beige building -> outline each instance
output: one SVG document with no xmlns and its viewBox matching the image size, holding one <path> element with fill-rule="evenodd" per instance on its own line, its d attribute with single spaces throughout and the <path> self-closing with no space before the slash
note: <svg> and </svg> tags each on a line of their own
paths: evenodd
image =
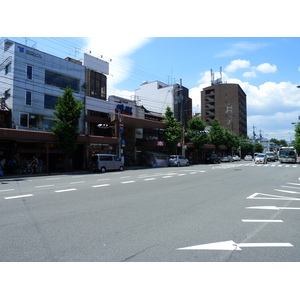
<svg viewBox="0 0 300 300">
<path fill-rule="evenodd" d="M 232 132 L 239 136 L 247 136 L 247 117 L 246 94 L 238 84 L 220 83 L 204 88 L 201 92 L 201 117 L 209 127 L 215 118 L 219 120 L 220 124 L 231 132 Z"/>
</svg>

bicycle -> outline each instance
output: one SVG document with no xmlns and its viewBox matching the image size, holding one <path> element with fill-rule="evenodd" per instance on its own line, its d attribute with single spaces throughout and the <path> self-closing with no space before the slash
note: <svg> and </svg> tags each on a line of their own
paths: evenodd
<svg viewBox="0 0 300 300">
<path fill-rule="evenodd" d="M 18 175 L 25 174 L 25 175 L 29 175 L 33 174 L 34 170 L 35 169 L 31 166 L 33 165 L 29 163 L 22 169 L 18 169 L 17 172 Z"/>
</svg>

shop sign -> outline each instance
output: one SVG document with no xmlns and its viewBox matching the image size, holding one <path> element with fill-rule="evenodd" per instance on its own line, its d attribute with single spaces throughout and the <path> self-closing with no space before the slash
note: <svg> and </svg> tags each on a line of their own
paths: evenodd
<svg viewBox="0 0 300 300">
<path fill-rule="evenodd" d="M 157 141 L 156 144 L 158 146 L 164 146 L 164 141 Z"/>
<path fill-rule="evenodd" d="M 124 106 L 124 104 L 118 104 L 116 107 L 117 110 L 124 114 L 131 115 L 132 115 L 132 107 L 128 106 Z"/>
</svg>

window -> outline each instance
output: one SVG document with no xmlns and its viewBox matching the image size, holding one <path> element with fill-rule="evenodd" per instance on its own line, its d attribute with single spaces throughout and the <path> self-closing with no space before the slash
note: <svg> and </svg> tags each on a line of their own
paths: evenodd
<svg viewBox="0 0 300 300">
<path fill-rule="evenodd" d="M 7 75 L 10 71 L 11 73 L 11 63 L 9 63 L 9 64 L 5 66 L 5 75 Z"/>
<path fill-rule="evenodd" d="M 26 113 L 20 113 L 20 126 L 24 127 L 28 127 L 28 114 Z"/>
<path fill-rule="evenodd" d="M 56 104 L 57 104 L 58 98 L 58 97 L 46 94 L 44 96 L 44 108 L 50 109 L 54 109 Z"/>
<path fill-rule="evenodd" d="M 46 70 L 45 73 L 45 84 L 58 87 L 64 89 L 68 87 L 69 86 L 73 91 L 78 93 L 79 91 L 79 86 L 80 80 L 63 74 L 58 73 L 48 70 Z"/>
<path fill-rule="evenodd" d="M 31 91 L 26 91 L 26 105 L 31 105 L 32 98 L 32 94 Z"/>
<path fill-rule="evenodd" d="M 33 76 L 33 67 L 28 65 L 27 68 L 27 79 L 28 79 L 32 80 Z"/>
<path fill-rule="evenodd" d="M 90 81 L 89 92 L 90 90 L 89 96 L 101 99 L 106 100 L 106 80 L 107 82 L 106 76 L 101 73 L 100 73 L 90 70 Z"/>
</svg>

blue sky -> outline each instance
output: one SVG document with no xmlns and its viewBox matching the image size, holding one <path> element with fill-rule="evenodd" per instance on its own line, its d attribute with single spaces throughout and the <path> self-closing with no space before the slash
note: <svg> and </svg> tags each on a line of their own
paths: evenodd
<svg viewBox="0 0 300 300">
<path fill-rule="evenodd" d="M 179 83 L 181 78 L 184 85 L 190 90 L 190 96 L 193 100 L 193 112 L 200 112 L 200 93 L 203 88 L 210 85 L 210 69 L 214 72 L 215 79 L 220 77 L 220 67 L 222 67 L 222 80 L 231 83 L 238 83 L 247 95 L 248 135 L 252 137 L 253 125 L 257 134 L 261 132 L 264 137 L 281 139 L 292 140 L 294 127 L 291 123 L 297 121 L 300 114 L 300 89 L 296 89 L 300 82 L 300 38 L 294 37 L 156 37 L 149 38 L 143 37 L 128 37 L 117 39 L 112 39 L 108 37 L 74 38 L 32 37 L 26 38 L 12 38 L 17 41 L 64 58 L 68 56 L 81 59 L 82 53 L 91 51 L 91 54 L 106 60 L 110 61 L 110 74 L 108 78 L 108 93 L 126 97 L 130 97 L 143 81 L 150 81 L 159 80 L 166 83 Z"/>
</svg>

